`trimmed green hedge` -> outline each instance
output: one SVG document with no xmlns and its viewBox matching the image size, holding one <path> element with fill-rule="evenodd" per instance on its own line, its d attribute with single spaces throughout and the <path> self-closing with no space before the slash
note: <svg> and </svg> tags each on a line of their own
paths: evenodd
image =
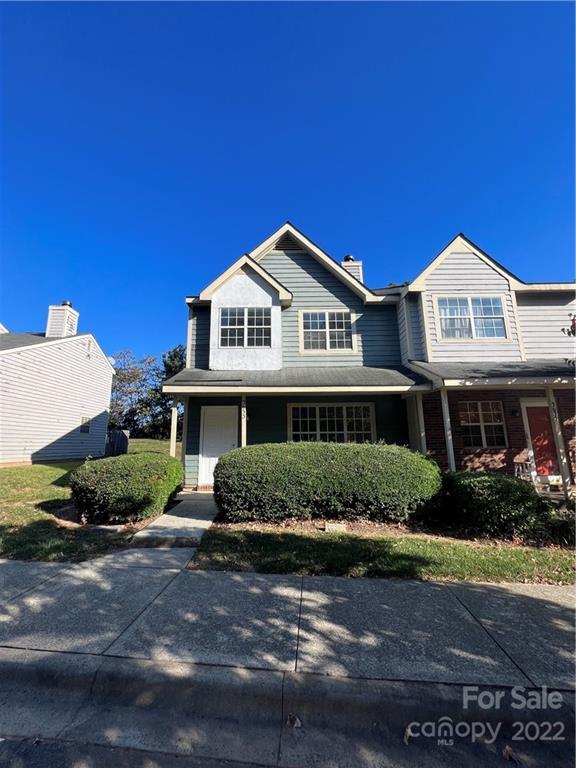
<svg viewBox="0 0 576 768">
<path fill-rule="evenodd" d="M 401 521 L 441 489 L 441 477 L 439 467 L 428 458 L 397 445 L 369 444 L 307 443 L 303 442 L 254 445 L 230 451 L 220 458 L 214 473 L 214 491 L 217 504 L 225 518 L 234 521 L 252 520 L 273 521 L 289 518 L 306 519 L 318 517 Z"/>
<path fill-rule="evenodd" d="M 549 504 L 539 496 L 531 483 L 509 475 L 485 472 L 469 472 L 464 471 L 445 474 L 442 493 L 436 506 L 440 521 L 465 533 L 481 536 L 492 536 L 502 538 L 529 537 L 547 521 L 549 516 Z"/>
<path fill-rule="evenodd" d="M 126 454 L 125 455 L 87 462 L 79 467 L 72 473 L 70 485 L 74 502 L 78 511 L 87 522 L 100 524 L 136 521 L 162 512 L 170 498 L 181 488 L 183 480 L 182 464 L 175 458 L 157 453 Z"/>
</svg>

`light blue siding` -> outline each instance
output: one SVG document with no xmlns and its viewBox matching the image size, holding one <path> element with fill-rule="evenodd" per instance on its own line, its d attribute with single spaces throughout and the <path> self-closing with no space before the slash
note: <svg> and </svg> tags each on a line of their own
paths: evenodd
<svg viewBox="0 0 576 768">
<path fill-rule="evenodd" d="M 400 363 L 400 345 L 396 310 L 395 306 L 366 306 L 360 298 L 307 252 L 272 251 L 262 259 L 261 265 L 294 294 L 292 305 L 282 311 L 283 366 L 317 366 L 321 365 L 338 366 L 377 366 L 396 365 Z M 336 353 L 302 354 L 299 347 L 299 309 L 350 309 L 357 317 L 354 330 L 357 335 L 357 351 Z"/>
<path fill-rule="evenodd" d="M 193 307 L 191 339 L 191 368 L 208 369 L 209 361 L 210 329 L 210 308 L 207 306 Z"/>
<path fill-rule="evenodd" d="M 247 397 L 247 411 L 248 415 L 247 436 L 248 445 L 272 442 L 284 442 L 288 441 L 287 407 L 289 403 L 311 403 L 370 402 L 374 403 L 377 439 L 389 443 L 408 444 L 408 429 L 405 402 L 400 395 L 370 396 L 301 396 L 296 394 L 284 397 Z"/>
<path fill-rule="evenodd" d="M 247 441 L 248 445 L 272 442 L 286 442 L 288 438 L 287 407 L 289 403 L 374 402 L 377 439 L 385 442 L 407 445 L 409 440 L 405 401 L 398 395 L 372 396 L 301 396 L 295 395 L 278 397 L 270 396 L 247 397 Z M 240 397 L 190 397 L 187 413 L 187 429 L 184 462 L 186 488 L 197 486 L 199 461 L 201 407 L 205 405 L 240 405 Z"/>
</svg>

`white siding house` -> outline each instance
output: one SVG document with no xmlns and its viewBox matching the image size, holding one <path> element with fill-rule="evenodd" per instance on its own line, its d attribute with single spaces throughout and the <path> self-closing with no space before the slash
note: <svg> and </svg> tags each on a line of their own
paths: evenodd
<svg viewBox="0 0 576 768">
<path fill-rule="evenodd" d="M 70 306 L 70 315 L 60 327 L 61 336 L 25 333 L 0 333 L 0 464 L 49 461 L 104 455 L 112 380 L 114 370 L 93 336 L 89 334 L 76 335 L 77 314 Z M 55 316 L 61 320 L 62 307 L 50 308 L 47 330 L 54 332 Z"/>
</svg>

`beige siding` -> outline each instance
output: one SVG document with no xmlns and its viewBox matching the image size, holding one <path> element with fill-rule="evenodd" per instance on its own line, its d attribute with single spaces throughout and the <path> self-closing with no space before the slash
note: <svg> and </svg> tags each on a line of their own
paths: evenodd
<svg viewBox="0 0 576 768">
<path fill-rule="evenodd" d="M 543 292 L 533 294 L 517 293 L 516 297 L 527 359 L 552 358 L 560 359 L 574 357 L 574 339 L 563 334 L 561 330 L 569 325 L 570 321 L 569 314 L 576 312 L 576 302 L 572 293 L 559 293 Z"/>
<path fill-rule="evenodd" d="M 104 455 L 112 376 L 112 371 L 102 352 L 88 336 L 76 339 L 36 346 L 0 355 L 0 462 L 36 461 Z M 80 433 L 80 425 L 82 417 L 90 419 L 90 433 Z"/>
<path fill-rule="evenodd" d="M 463 253 L 451 253 L 427 276 L 424 303 L 427 316 L 430 339 L 431 357 L 432 361 L 506 361 L 521 360 L 522 357 L 512 297 L 508 280 L 476 255 L 470 252 Z M 474 294 L 503 296 L 503 302 L 509 339 L 490 341 L 483 340 L 445 341 L 440 338 L 435 309 L 437 296 L 460 294 L 464 296 Z"/>
</svg>

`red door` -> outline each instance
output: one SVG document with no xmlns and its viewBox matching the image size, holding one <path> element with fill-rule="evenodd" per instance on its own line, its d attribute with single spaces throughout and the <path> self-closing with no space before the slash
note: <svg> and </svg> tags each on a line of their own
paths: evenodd
<svg viewBox="0 0 576 768">
<path fill-rule="evenodd" d="M 534 459 L 536 467 L 536 471 L 539 476 L 559 475 L 559 467 L 548 406 L 527 406 L 526 411 Z"/>
</svg>

